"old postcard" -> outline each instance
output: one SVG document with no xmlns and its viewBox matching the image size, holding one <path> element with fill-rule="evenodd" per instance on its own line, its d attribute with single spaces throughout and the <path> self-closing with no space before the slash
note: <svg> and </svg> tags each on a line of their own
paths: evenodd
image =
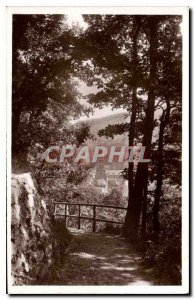
<svg viewBox="0 0 195 300">
<path fill-rule="evenodd" d="M 189 157 L 189 91 L 188 62 L 189 39 L 189 8 L 183 7 L 7 7 L 7 106 L 8 110 L 7 161 L 7 273 L 9 294 L 189 294 Z"/>
</svg>

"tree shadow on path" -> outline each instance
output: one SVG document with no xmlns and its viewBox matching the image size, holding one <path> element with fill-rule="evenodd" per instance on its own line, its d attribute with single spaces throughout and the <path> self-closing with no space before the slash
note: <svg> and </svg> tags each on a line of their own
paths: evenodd
<svg viewBox="0 0 195 300">
<path fill-rule="evenodd" d="M 63 263 L 56 266 L 55 276 L 46 283 L 43 284 L 56 285 L 153 285 L 151 270 L 144 269 L 141 265 L 141 256 L 131 245 L 127 243 L 123 237 L 114 235 L 94 233 L 85 233 L 80 230 L 76 230 L 72 232 L 73 238 Z"/>
</svg>

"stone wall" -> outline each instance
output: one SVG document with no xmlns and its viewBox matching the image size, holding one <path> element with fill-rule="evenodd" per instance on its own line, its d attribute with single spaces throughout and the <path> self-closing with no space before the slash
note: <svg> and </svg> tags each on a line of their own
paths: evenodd
<svg viewBox="0 0 195 300">
<path fill-rule="evenodd" d="M 51 226 L 49 217 L 47 212 L 46 205 L 44 201 L 38 192 L 31 174 L 31 173 L 16 174 L 12 174 L 12 201 L 11 206 L 12 218 L 11 231 L 12 253 L 12 277 L 14 285 L 35 284 L 47 273 L 49 267 L 52 263 L 55 244 L 51 232 Z"/>
</svg>

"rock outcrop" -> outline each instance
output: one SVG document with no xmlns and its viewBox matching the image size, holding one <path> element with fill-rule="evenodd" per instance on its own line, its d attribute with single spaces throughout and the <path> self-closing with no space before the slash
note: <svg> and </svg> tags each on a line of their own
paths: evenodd
<svg viewBox="0 0 195 300">
<path fill-rule="evenodd" d="M 50 220 L 48 215 L 45 202 L 39 194 L 36 187 L 33 179 L 31 173 L 24 173 L 22 174 L 12 174 L 12 201 L 11 206 L 12 218 L 11 231 L 12 253 L 12 276 L 14 285 L 33 284 L 37 283 L 46 272 L 52 263 L 55 244 L 52 237 Z"/>
</svg>

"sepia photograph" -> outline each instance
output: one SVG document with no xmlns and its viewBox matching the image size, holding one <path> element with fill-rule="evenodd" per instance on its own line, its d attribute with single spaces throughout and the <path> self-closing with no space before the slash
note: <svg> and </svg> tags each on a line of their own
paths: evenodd
<svg viewBox="0 0 195 300">
<path fill-rule="evenodd" d="M 22 7 L 7 7 L 7 106 L 8 110 L 7 225 L 7 274 L 9 294 L 176 294 L 189 294 L 189 208 L 188 179 L 189 123 L 188 65 L 189 7 Z"/>
</svg>

